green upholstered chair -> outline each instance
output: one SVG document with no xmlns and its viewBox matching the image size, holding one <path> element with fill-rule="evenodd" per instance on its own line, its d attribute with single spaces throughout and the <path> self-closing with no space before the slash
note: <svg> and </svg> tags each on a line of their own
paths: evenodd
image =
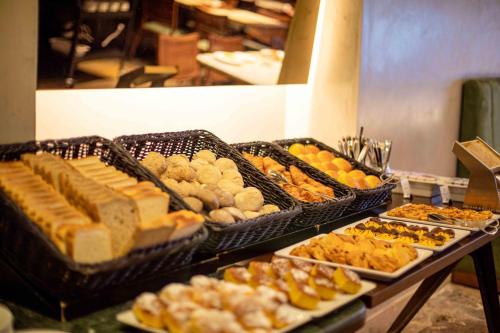
<svg viewBox="0 0 500 333">
<path fill-rule="evenodd" d="M 496 150 L 500 152 L 500 78 L 487 78 L 483 79 L 466 80 L 463 85 L 459 140 L 464 141 L 471 140 L 478 136 L 484 140 Z M 474 285 L 473 277 L 474 267 L 471 257 L 467 257 L 459 263 L 454 274 L 454 281 Z M 497 282 L 500 291 L 500 240 L 497 239 L 493 244 L 494 255 L 497 278 Z M 457 175 L 461 177 L 468 177 L 468 172 L 462 164 L 458 161 L 457 168 Z"/>
</svg>

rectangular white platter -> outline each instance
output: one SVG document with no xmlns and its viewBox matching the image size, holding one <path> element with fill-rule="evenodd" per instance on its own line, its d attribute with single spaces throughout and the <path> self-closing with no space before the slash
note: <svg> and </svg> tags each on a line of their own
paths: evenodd
<svg viewBox="0 0 500 333">
<path fill-rule="evenodd" d="M 421 249 L 416 249 L 417 253 L 417 258 L 411 262 L 392 273 L 379 271 L 372 269 L 363 268 L 350 265 L 318 260 L 290 255 L 290 252 L 295 248 L 301 245 L 304 245 L 314 238 L 325 236 L 327 234 L 321 234 L 301 242 L 295 244 L 275 252 L 276 255 L 282 257 L 292 259 L 297 259 L 313 263 L 323 264 L 328 266 L 337 267 L 342 267 L 350 269 L 357 272 L 363 276 L 382 281 L 388 281 L 397 278 L 409 270 L 433 255 L 432 251 Z"/>
<path fill-rule="evenodd" d="M 320 301 L 317 309 L 313 310 L 302 310 L 313 317 L 317 318 L 322 317 L 338 309 L 372 290 L 376 287 L 376 284 L 370 281 L 360 280 L 362 285 L 360 291 L 355 294 L 348 294 L 340 292 L 341 291 L 337 292 L 334 299 L 330 301 Z"/>
<path fill-rule="evenodd" d="M 451 246 L 462 239 L 466 237 L 470 234 L 470 231 L 459 229 L 454 228 L 446 226 L 441 226 L 442 228 L 447 229 L 452 229 L 455 233 L 455 237 L 441 246 L 430 246 L 418 244 L 417 243 L 411 244 L 407 244 L 414 247 L 438 252 L 443 250 Z M 343 227 L 334 230 L 335 233 L 346 234 L 345 231 L 347 228 L 352 227 L 360 223 L 364 223 L 370 220 L 370 218 L 366 218 Z M 400 222 L 410 226 L 428 227 L 428 225 L 419 223 L 412 223 L 400 221 Z M 383 222 L 394 222 L 394 220 L 386 219 L 382 219 Z M 387 240 L 383 239 L 386 241 L 391 242 L 398 241 L 396 240 Z M 377 237 L 374 238 L 378 239 Z"/>
<path fill-rule="evenodd" d="M 473 231 L 477 231 L 481 229 L 478 227 L 472 227 L 457 225 L 452 225 L 444 223 L 435 222 L 412 219 L 400 217 L 390 216 L 389 217 L 388 212 L 385 212 L 378 215 L 380 216 L 378 217 L 394 220 L 402 221 L 407 222 L 418 223 L 443 227 Z M 500 218 L 500 215 L 494 214 L 491 220 L 485 221 L 486 225 L 493 223 Z M 404 206 L 411 205 L 409 204 L 405 204 L 407 205 L 402 205 Z"/>
<path fill-rule="evenodd" d="M 298 320 L 293 324 L 285 328 L 277 330 L 272 330 L 273 333 L 284 333 L 292 330 L 308 322 L 313 318 L 317 318 L 322 317 L 338 309 L 372 290 L 376 287 L 376 284 L 370 281 L 361 280 L 362 285 L 360 291 L 355 294 L 348 294 L 340 292 L 337 292 L 334 299 L 329 301 L 320 301 L 316 310 L 305 310 L 294 308 L 294 311 L 296 311 Z M 168 331 L 164 329 L 157 329 L 146 326 L 139 322 L 131 310 L 118 313 L 116 319 L 122 323 L 146 331 L 157 333 L 168 333 Z"/>
<path fill-rule="evenodd" d="M 157 329 L 149 327 L 145 325 L 138 321 L 132 311 L 128 310 L 117 314 L 116 319 L 120 322 L 127 325 L 146 331 L 154 333 L 168 333 L 167 329 Z M 296 315 L 297 321 L 293 324 L 286 327 L 282 329 L 276 329 L 270 331 L 273 333 L 285 333 L 291 331 L 296 328 L 306 323 L 312 319 L 312 316 L 307 311 L 303 311 L 298 309 L 294 309 L 294 311 L 298 311 Z"/>
</svg>

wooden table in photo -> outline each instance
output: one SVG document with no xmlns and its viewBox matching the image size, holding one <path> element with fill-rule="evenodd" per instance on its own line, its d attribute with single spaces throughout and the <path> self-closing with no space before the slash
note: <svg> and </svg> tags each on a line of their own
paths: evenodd
<svg viewBox="0 0 500 333">
<path fill-rule="evenodd" d="M 172 29 L 174 30 L 178 28 L 179 8 L 182 7 L 187 8 L 192 10 L 193 9 L 200 6 L 204 6 L 204 10 L 213 15 L 227 16 L 230 23 L 240 26 L 254 25 L 261 26 L 272 26 L 277 27 L 284 26 L 284 24 L 278 20 L 267 16 L 250 11 L 236 8 L 223 8 L 211 7 L 212 1 L 210 0 L 174 0 L 172 11 Z"/>
<path fill-rule="evenodd" d="M 270 59 L 266 57 L 261 56 L 260 52 L 256 51 L 247 51 L 246 54 L 252 55 L 255 57 L 256 61 L 252 63 L 244 63 L 240 65 L 234 65 L 218 60 L 214 55 L 214 53 L 205 53 L 197 55 L 197 61 L 204 67 L 228 76 L 240 84 L 259 85 L 274 85 L 278 83 L 282 62 L 277 60 Z"/>
</svg>

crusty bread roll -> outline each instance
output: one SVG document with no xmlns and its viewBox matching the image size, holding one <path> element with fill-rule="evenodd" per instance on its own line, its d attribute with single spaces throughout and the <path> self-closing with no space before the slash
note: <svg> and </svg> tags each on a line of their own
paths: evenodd
<svg viewBox="0 0 500 333">
<path fill-rule="evenodd" d="M 235 206 L 239 209 L 243 211 L 253 211 L 257 212 L 261 209 L 264 203 L 264 199 L 261 191 L 254 187 L 246 187 L 242 192 L 238 193 L 235 197 Z"/>
<path fill-rule="evenodd" d="M 234 217 L 228 212 L 225 210 L 221 209 L 218 209 L 210 211 L 209 216 L 212 221 L 222 223 L 231 224 L 229 223 L 234 223 L 235 221 Z"/>
<path fill-rule="evenodd" d="M 244 182 L 241 174 L 238 170 L 232 169 L 225 169 L 221 178 L 229 180 L 241 186 L 244 186 Z"/>
<path fill-rule="evenodd" d="M 243 186 L 242 186 L 239 181 L 235 182 L 229 179 L 221 179 L 217 184 L 220 188 L 232 194 L 233 196 L 237 194 L 243 190 Z"/>
<path fill-rule="evenodd" d="M 221 180 L 222 176 L 221 171 L 216 167 L 212 165 L 201 166 L 196 172 L 197 174 L 197 180 L 202 184 L 217 184 L 219 180 Z"/>
<path fill-rule="evenodd" d="M 195 212 L 200 213 L 203 211 L 203 202 L 197 198 L 193 197 L 185 197 L 184 200 Z"/>
<path fill-rule="evenodd" d="M 153 152 L 149 152 L 147 156 L 141 161 L 142 166 L 143 165 L 159 178 L 165 171 L 167 167 L 167 165 L 165 157 L 161 154 L 157 152 L 151 151 Z"/>
<path fill-rule="evenodd" d="M 215 161 L 214 165 L 219 168 L 221 172 L 222 172 L 228 169 L 238 170 L 236 163 L 232 160 L 228 158 L 220 158 Z"/>
<path fill-rule="evenodd" d="M 205 160 L 211 164 L 212 164 L 216 161 L 216 157 L 214 153 L 209 150 L 201 150 L 195 154 L 194 155 L 192 159 L 193 160 L 201 159 Z"/>
</svg>

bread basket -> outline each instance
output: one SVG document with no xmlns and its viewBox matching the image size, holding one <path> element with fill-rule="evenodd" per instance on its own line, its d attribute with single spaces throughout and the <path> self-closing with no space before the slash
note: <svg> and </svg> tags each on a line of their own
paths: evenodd
<svg viewBox="0 0 500 333">
<path fill-rule="evenodd" d="M 372 189 L 358 189 L 352 188 L 356 196 L 353 202 L 349 206 L 346 213 L 354 213 L 371 208 L 376 207 L 386 202 L 391 197 L 391 191 L 395 188 L 396 184 L 383 184 L 385 185 Z M 373 175 L 380 177 L 381 173 L 374 170 L 341 153 L 327 145 L 319 141 L 312 138 L 298 138 L 296 139 L 287 139 L 274 141 L 274 143 L 278 145 L 287 151 L 290 146 L 295 143 L 305 144 L 312 144 L 318 147 L 319 149 L 328 151 L 332 153 L 337 157 L 341 157 L 347 160 L 356 168 L 368 175 Z M 325 174 L 324 175 L 336 182 L 337 181 Z"/>
<path fill-rule="evenodd" d="M 209 231 L 209 238 L 200 246 L 200 251 L 206 253 L 215 253 L 256 243 L 282 235 L 293 218 L 301 212 L 301 208 L 277 185 L 273 183 L 249 162 L 240 155 L 238 151 L 231 147 L 213 134 L 204 130 L 193 130 L 189 131 L 126 136 L 116 137 L 115 142 L 123 145 L 128 152 L 138 160 L 142 160 L 149 152 L 154 151 L 158 152 L 165 156 L 176 154 L 184 154 L 191 159 L 194 154 L 200 150 L 207 149 L 216 154 L 217 158 L 224 157 L 231 159 L 235 162 L 244 180 L 245 186 L 253 186 L 261 190 L 266 202 L 277 205 L 281 211 L 230 224 L 225 224 L 208 221 L 205 224 Z"/>
<path fill-rule="evenodd" d="M 208 232 L 204 227 L 189 237 L 140 250 L 136 250 L 121 258 L 97 264 L 79 264 L 62 254 L 38 227 L 30 221 L 23 211 L 0 190 L 0 256 L 32 285 L 43 293 L 61 301 L 77 298 L 83 295 L 95 294 L 104 289 L 108 290 L 126 283 L 131 283 L 156 272 L 179 268 L 190 263 L 198 245 L 207 238 Z M 170 210 L 189 209 L 177 195 L 173 193 L 129 155 L 125 150 L 107 139 L 95 136 L 59 140 L 33 141 L 23 143 L 0 145 L 0 161 L 18 160 L 23 153 L 49 152 L 67 159 L 81 158 L 93 155 L 99 156 L 102 161 L 140 180 L 148 180 L 170 195 Z"/>
<path fill-rule="evenodd" d="M 333 180 L 319 171 L 293 156 L 276 145 L 271 143 L 258 141 L 231 145 L 241 153 L 245 152 L 257 156 L 269 156 L 288 169 L 292 165 L 298 168 L 311 178 L 333 189 L 335 194 L 335 198 L 331 200 L 322 202 L 307 202 L 301 201 L 290 196 L 294 200 L 302 207 L 302 213 L 296 216 L 290 224 L 289 229 L 295 230 L 330 222 L 343 216 L 349 204 L 355 200 L 354 192 L 349 188 Z"/>
</svg>

